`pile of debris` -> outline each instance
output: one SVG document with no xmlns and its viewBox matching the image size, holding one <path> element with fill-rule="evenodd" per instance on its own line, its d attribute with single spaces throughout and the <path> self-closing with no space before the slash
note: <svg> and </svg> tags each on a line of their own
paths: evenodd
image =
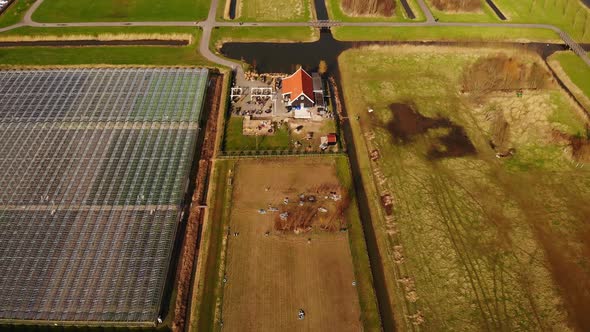
<svg viewBox="0 0 590 332">
<path fill-rule="evenodd" d="M 282 200 L 283 205 L 279 208 L 269 205 L 267 209 L 258 209 L 259 214 L 276 213 L 274 225 L 275 230 L 281 232 L 293 232 L 297 234 L 311 231 L 316 227 L 324 231 L 334 232 L 340 230 L 346 230 L 346 221 L 344 217 L 344 213 L 349 205 L 349 200 L 341 193 L 343 188 L 324 187 L 326 186 L 310 191 L 314 193 L 302 193 L 298 195 L 296 200 L 286 197 Z"/>
</svg>

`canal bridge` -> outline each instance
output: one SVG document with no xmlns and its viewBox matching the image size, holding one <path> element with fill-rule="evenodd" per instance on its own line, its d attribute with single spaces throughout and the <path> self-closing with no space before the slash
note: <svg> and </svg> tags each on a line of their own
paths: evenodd
<svg viewBox="0 0 590 332">
<path fill-rule="evenodd" d="M 341 21 L 331 20 L 313 20 L 315 21 L 310 21 L 310 26 L 317 28 L 328 28 L 336 26 L 341 26 L 342 24 L 342 22 Z"/>
</svg>

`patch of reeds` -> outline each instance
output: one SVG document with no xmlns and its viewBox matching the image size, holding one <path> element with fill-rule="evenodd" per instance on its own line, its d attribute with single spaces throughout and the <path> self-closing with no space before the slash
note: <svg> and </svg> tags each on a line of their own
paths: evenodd
<svg viewBox="0 0 590 332">
<path fill-rule="evenodd" d="M 169 40 L 182 41 L 187 41 L 190 45 L 193 41 L 193 37 L 191 34 L 183 33 L 171 33 L 167 34 L 151 33 L 147 34 L 147 33 L 107 33 L 103 34 L 78 34 L 56 35 L 14 35 L 0 36 L 0 42 L 29 42 L 52 41 L 131 41 L 154 40 L 171 41 Z"/>
<path fill-rule="evenodd" d="M 481 9 L 481 0 L 431 0 L 432 5 L 439 10 L 448 11 L 458 11 L 465 12 L 476 11 Z"/>
<path fill-rule="evenodd" d="M 551 75 L 544 67 L 536 62 L 529 63 L 505 54 L 498 54 L 492 56 L 484 57 L 479 59 L 472 65 L 465 69 L 463 73 L 462 85 L 463 91 L 468 92 L 477 97 L 485 96 L 487 94 L 494 91 L 509 91 L 523 89 L 541 89 L 547 87 L 551 80 Z"/>
<path fill-rule="evenodd" d="M 394 12 L 395 6 L 395 0 L 342 0 L 342 7 L 347 14 L 358 15 L 371 15 L 388 16 L 392 16 Z"/>
</svg>

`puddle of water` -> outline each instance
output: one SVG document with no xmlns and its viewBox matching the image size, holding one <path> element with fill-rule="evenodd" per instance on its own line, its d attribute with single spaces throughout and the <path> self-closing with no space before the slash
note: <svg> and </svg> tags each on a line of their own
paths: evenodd
<svg viewBox="0 0 590 332">
<path fill-rule="evenodd" d="M 394 115 L 394 119 L 386 125 L 387 128 L 395 142 L 399 144 L 407 144 L 412 142 L 419 136 L 427 134 L 428 131 L 434 129 L 447 129 L 445 133 L 433 139 L 433 142 L 428 151 L 427 156 L 431 160 L 472 155 L 476 154 L 476 149 L 468 137 L 463 127 L 455 124 L 448 119 L 440 117 L 438 118 L 432 118 L 426 117 L 414 110 L 411 106 L 405 104 L 395 103 L 390 105 L 390 109 Z"/>
</svg>

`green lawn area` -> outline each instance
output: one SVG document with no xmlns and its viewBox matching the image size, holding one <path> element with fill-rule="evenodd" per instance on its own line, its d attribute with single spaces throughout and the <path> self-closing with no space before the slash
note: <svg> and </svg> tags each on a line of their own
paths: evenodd
<svg viewBox="0 0 590 332">
<path fill-rule="evenodd" d="M 223 145 L 224 147 L 224 151 L 243 151 L 266 150 L 288 150 L 291 146 L 291 139 L 290 134 L 287 128 L 281 127 L 277 129 L 274 135 L 270 136 L 245 136 L 242 134 L 243 122 L 243 117 L 233 117 L 233 116 L 228 119 L 226 126 Z"/>
<path fill-rule="evenodd" d="M 464 69 L 479 59 L 502 52 L 528 65 L 542 61 L 535 55 L 516 50 L 495 48 L 477 50 L 437 47 L 369 47 L 345 51 L 339 59 L 344 95 L 375 230 L 383 262 L 398 330 L 413 330 L 418 323 L 420 331 L 536 330 L 587 329 L 584 311 L 590 300 L 586 291 L 590 278 L 590 260 L 583 249 L 589 213 L 586 202 L 590 201 L 590 171 L 578 168 L 563 150 L 567 143 L 552 138 L 555 130 L 568 134 L 580 133 L 584 126 L 582 118 L 554 83 L 540 90 L 526 91 L 521 99 L 508 92 L 489 93 L 480 99 L 461 93 Z M 493 118 L 500 117 L 499 111 L 507 118 L 510 145 L 517 151 L 511 158 L 497 158 L 490 144 L 494 130 Z M 435 159 L 431 152 L 452 153 L 457 148 L 447 144 L 455 139 L 461 140 L 464 153 Z M 391 111 L 391 103 L 404 103 L 419 115 Z M 393 201 L 391 216 L 382 206 L 381 196 L 389 193 Z M 419 117 L 452 125 L 459 129 L 430 127 Z M 381 157 L 377 162 L 370 161 L 368 156 L 375 148 Z M 454 130 L 463 130 L 462 138 L 446 139 Z M 408 133 L 405 140 L 398 138 L 406 129 Z"/>
<path fill-rule="evenodd" d="M 283 22 L 304 21 L 309 21 L 312 17 L 312 5 L 311 0 L 275 0 L 271 1 L 261 0 L 237 0 L 237 11 L 235 20 L 244 21 L 259 21 L 264 22 L 279 21 Z M 224 5 L 226 1 L 220 0 L 220 6 Z"/>
<path fill-rule="evenodd" d="M 306 27 L 223 27 L 219 27 L 212 30 L 211 45 L 215 49 L 221 47 L 223 43 L 230 42 L 309 42 L 317 40 L 319 36 L 317 29 Z"/>
<path fill-rule="evenodd" d="M 407 0 L 416 17 L 415 19 L 408 19 L 404 10 L 401 4 L 398 0 L 392 0 L 396 2 L 395 14 L 391 17 L 377 16 L 351 16 L 345 13 L 340 5 L 343 0 L 325 0 L 326 5 L 330 19 L 333 20 L 348 22 L 374 22 L 382 21 L 417 22 L 424 21 L 424 16 L 415 0 Z"/>
<path fill-rule="evenodd" d="M 107 22 L 114 21 L 193 21 L 204 20 L 207 16 L 210 4 L 210 0 L 170 0 L 164 1 L 152 0 L 46 0 L 33 15 L 34 20 L 40 22 L 99 22 L 103 21 Z"/>
<path fill-rule="evenodd" d="M 72 65 L 149 65 L 170 66 L 181 65 L 204 66 L 214 66 L 202 57 L 198 51 L 196 46 L 201 34 L 200 30 L 191 28 L 194 37 L 192 45 L 180 47 L 138 46 L 114 47 L 24 47 L 4 48 L 0 53 L 0 68 L 20 66 L 49 66 Z"/>
<path fill-rule="evenodd" d="M 537 29 L 525 28 L 519 29 L 496 27 L 475 28 L 469 27 L 397 27 L 393 28 L 387 27 L 337 27 L 332 29 L 335 38 L 339 40 L 348 41 L 364 40 L 379 41 L 387 41 L 391 40 L 400 41 L 431 41 L 435 40 L 464 41 L 516 41 L 520 42 L 531 41 L 561 42 L 561 40 L 555 32 L 545 29 Z"/>
<path fill-rule="evenodd" d="M 33 0 L 16 0 L 4 13 L 0 15 L 0 28 L 12 25 L 18 23 L 23 17 L 26 11 L 35 1 Z"/>
</svg>

